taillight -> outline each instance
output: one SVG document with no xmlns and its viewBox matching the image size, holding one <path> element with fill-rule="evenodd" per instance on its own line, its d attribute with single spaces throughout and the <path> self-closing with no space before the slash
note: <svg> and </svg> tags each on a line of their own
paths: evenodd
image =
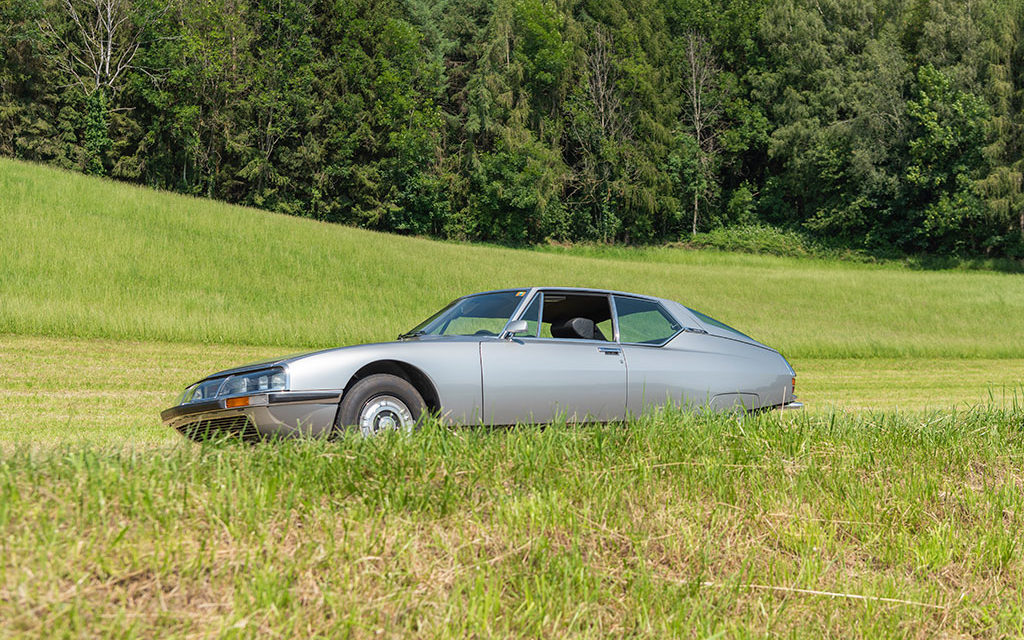
<svg viewBox="0 0 1024 640">
<path fill-rule="evenodd" d="M 796 376 L 793 376 L 791 380 L 791 392 L 795 397 L 795 394 Z"/>
</svg>

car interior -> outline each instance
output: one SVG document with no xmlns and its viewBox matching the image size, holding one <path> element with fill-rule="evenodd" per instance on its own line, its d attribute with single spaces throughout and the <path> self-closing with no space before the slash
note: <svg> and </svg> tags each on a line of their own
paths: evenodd
<svg viewBox="0 0 1024 640">
<path fill-rule="evenodd" d="M 611 309 L 606 295 L 548 292 L 543 293 L 543 311 L 540 315 L 540 326 L 539 337 L 546 338 L 610 341 L 613 337 Z M 531 327 L 535 327 L 540 305 L 536 300 L 524 315 Z"/>
</svg>

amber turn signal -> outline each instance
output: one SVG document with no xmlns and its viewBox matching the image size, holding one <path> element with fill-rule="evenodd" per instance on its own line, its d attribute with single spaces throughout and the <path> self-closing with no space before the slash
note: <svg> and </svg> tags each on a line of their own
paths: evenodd
<svg viewBox="0 0 1024 640">
<path fill-rule="evenodd" d="M 249 397 L 241 397 L 229 398 L 225 400 L 225 408 L 235 408 L 244 407 L 249 405 Z"/>
</svg>

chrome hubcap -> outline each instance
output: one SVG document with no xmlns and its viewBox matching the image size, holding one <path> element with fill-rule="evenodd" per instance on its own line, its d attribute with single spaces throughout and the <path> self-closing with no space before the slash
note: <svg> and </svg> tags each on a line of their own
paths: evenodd
<svg viewBox="0 0 1024 640">
<path fill-rule="evenodd" d="M 372 436 L 382 432 L 392 430 L 410 432 L 414 423 L 412 415 L 405 403 L 393 396 L 385 395 L 373 398 L 364 406 L 360 414 L 359 421 L 361 431 L 364 436 Z"/>
</svg>

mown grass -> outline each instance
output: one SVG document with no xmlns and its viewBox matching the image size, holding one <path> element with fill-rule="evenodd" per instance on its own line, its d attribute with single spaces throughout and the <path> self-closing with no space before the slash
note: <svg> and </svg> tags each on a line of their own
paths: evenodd
<svg viewBox="0 0 1024 640">
<path fill-rule="evenodd" d="M 50 447 L 63 444 L 148 446 L 176 441 L 177 435 L 160 424 L 158 416 L 187 385 L 218 369 L 281 355 L 291 349 L 271 346 L 215 345 L 0 335 L 0 357 L 5 373 L 0 379 L 0 446 L 18 443 Z M 1024 404 L 1024 359 L 959 359 L 952 361 L 925 359 L 799 359 L 792 360 L 798 372 L 797 392 L 809 411 L 926 411 L 963 409 L 981 405 L 1012 409 L 1015 403 Z"/>
<path fill-rule="evenodd" d="M 0 160 L 0 213 L 6 244 L 0 255 L 0 333 L 186 342 L 294 346 L 322 346 L 391 339 L 454 297 L 475 290 L 535 284 L 596 286 L 663 295 L 698 308 L 776 347 L 791 357 L 967 357 L 1012 358 L 1024 355 L 1024 280 L 1021 275 L 986 272 L 920 272 L 897 266 L 696 251 L 670 250 L 591 256 L 463 245 L 379 234 L 142 189 L 9 160 Z"/>
<path fill-rule="evenodd" d="M 865 637 L 997 636 L 1024 634 L 1024 565 L 1020 540 L 1024 511 L 1020 465 L 1024 452 L 1020 411 L 975 410 L 910 418 L 887 414 L 736 417 L 675 414 L 651 416 L 630 426 L 530 427 L 496 431 L 428 427 L 410 437 L 203 447 L 182 441 L 139 449 L 78 447 L 9 451 L 0 464 L 0 635 L 158 637 L 204 635 L 312 637 L 508 637 L 690 637 L 771 635 Z"/>
<path fill-rule="evenodd" d="M 30 443 L 49 447 L 63 443 L 132 445 L 173 442 L 177 435 L 159 422 L 159 412 L 171 405 L 181 389 L 215 369 L 280 354 L 280 348 L 227 345 L 214 346 L 132 341 L 96 340 L 0 335 L 0 358 L 4 372 L 0 379 L 0 443 Z"/>
</svg>

